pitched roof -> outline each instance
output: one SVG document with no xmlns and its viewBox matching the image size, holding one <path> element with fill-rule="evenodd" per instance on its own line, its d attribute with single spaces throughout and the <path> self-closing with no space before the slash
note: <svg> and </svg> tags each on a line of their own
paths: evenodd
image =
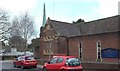
<svg viewBox="0 0 120 71">
<path fill-rule="evenodd" d="M 89 35 L 98 34 L 112 32 L 117 32 L 118 30 L 118 23 L 119 25 L 118 19 L 120 15 L 118 15 L 116 16 L 110 17 L 97 20 L 88 22 L 86 22 L 80 25 L 80 31 L 82 35 Z"/>
<path fill-rule="evenodd" d="M 63 22 L 59 21 L 51 20 L 50 19 L 51 23 L 55 29 L 59 36 L 72 37 L 76 36 L 80 36 L 81 35 L 79 29 L 79 27 L 70 23 Z"/>
<path fill-rule="evenodd" d="M 103 34 L 102 33 L 116 32 L 119 31 L 118 26 L 119 25 L 120 25 L 119 21 L 118 20 L 120 16 L 120 15 L 116 15 L 118 16 L 114 16 L 106 18 L 96 20 L 88 22 L 80 23 L 82 24 L 76 24 L 78 25 L 75 24 L 64 22 L 53 20 L 52 20 L 48 18 L 48 22 L 50 22 L 53 26 L 55 30 L 58 34 L 60 36 L 72 37 L 86 35 Z"/>
</svg>

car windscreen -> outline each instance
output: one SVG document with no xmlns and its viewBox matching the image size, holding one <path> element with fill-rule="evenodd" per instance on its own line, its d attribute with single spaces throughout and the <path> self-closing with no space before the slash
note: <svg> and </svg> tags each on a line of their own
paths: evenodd
<svg viewBox="0 0 120 71">
<path fill-rule="evenodd" d="M 66 60 L 66 64 L 69 66 L 80 66 L 80 62 L 81 63 L 79 59 L 75 58 L 69 58 Z"/>
<path fill-rule="evenodd" d="M 34 58 L 32 57 L 25 57 L 25 60 L 34 60 Z"/>
</svg>

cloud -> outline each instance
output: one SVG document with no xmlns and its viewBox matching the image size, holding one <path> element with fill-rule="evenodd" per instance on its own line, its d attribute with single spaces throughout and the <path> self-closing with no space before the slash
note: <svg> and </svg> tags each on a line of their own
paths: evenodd
<svg viewBox="0 0 120 71">
<path fill-rule="evenodd" d="M 27 12 L 31 14 L 32 17 L 33 15 L 32 14 L 32 10 L 34 10 L 37 6 L 37 4 L 38 0 L 0 0 L 0 9 L 2 9 L 6 11 L 7 11 L 11 18 L 13 18 L 15 16 L 19 16 L 19 15 L 24 13 Z M 39 23 L 37 22 L 39 21 L 38 17 L 36 20 L 36 17 L 34 17 L 35 19 L 34 18 L 35 22 L 35 27 L 36 25 L 38 30 L 39 28 L 38 27 L 39 25 L 38 26 Z M 37 25 L 36 23 L 38 23 L 38 24 Z M 38 31 L 37 30 L 37 32 L 38 32 Z"/>
<path fill-rule="evenodd" d="M 120 16 L 120 0 L 118 3 L 118 13 Z"/>
<path fill-rule="evenodd" d="M 22 12 L 29 10 L 30 10 L 36 6 L 37 0 L 0 0 L 0 8 L 4 9 L 9 10 L 9 11 L 17 14 L 17 13 Z"/>
<path fill-rule="evenodd" d="M 119 0 L 98 0 L 99 6 L 99 7 L 96 11 L 103 17 L 113 16 L 118 14 L 118 4 Z"/>
<path fill-rule="evenodd" d="M 40 28 L 40 27 L 42 24 L 43 8 L 43 4 L 45 1 L 46 5 L 46 16 L 48 16 L 52 19 L 59 20 L 67 22 L 72 22 L 73 20 L 75 21 L 80 18 L 84 19 L 85 21 L 89 21 L 105 17 L 115 16 L 114 15 L 118 14 L 118 2 L 119 0 L 0 0 L 0 8 L 9 10 L 11 12 L 16 15 L 17 15 L 22 12 L 28 11 L 36 17 L 34 17 L 35 19 L 35 23 L 37 31 L 38 33 Z M 74 4 L 78 4 L 80 5 L 76 5 L 77 6 L 83 6 L 82 4 L 90 4 L 90 5 L 94 3 L 96 3 L 96 1 L 99 5 L 98 7 L 94 6 L 94 9 L 92 9 L 90 8 L 91 11 L 86 12 L 90 14 L 84 14 L 80 13 L 82 12 L 80 7 L 79 7 L 77 11 L 80 10 L 78 14 L 73 14 L 69 12 L 72 12 L 77 13 L 75 7 L 73 11 L 72 10 L 72 6 L 75 6 L 75 5 Z M 61 6 L 61 5 L 65 5 L 64 4 L 69 7 Z M 54 7 L 55 6 L 54 10 L 52 7 Z M 87 9 L 87 5 L 85 6 Z M 60 4 L 60 5 L 59 7 L 58 4 Z M 61 8 L 62 7 L 64 8 Z M 95 12 L 92 12 L 93 11 Z"/>
<path fill-rule="evenodd" d="M 97 0 L 45 0 L 45 2 L 51 3 L 55 2 L 56 3 L 83 3 L 83 2 L 85 3 L 88 2 L 86 3 L 90 2 L 88 3 L 93 2 Z"/>
</svg>

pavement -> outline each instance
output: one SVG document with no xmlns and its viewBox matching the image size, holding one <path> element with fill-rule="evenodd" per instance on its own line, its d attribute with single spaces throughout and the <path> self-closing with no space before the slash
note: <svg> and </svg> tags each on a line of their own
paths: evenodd
<svg viewBox="0 0 120 71">
<path fill-rule="evenodd" d="M 43 68 L 43 65 L 37 65 L 38 68 Z"/>
</svg>

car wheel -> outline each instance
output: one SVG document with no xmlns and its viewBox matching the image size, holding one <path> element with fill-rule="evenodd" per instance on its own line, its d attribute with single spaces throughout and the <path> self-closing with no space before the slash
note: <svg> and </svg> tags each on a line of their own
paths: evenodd
<svg viewBox="0 0 120 71">
<path fill-rule="evenodd" d="M 61 70 L 59 71 L 66 71 L 63 69 Z"/>
<path fill-rule="evenodd" d="M 47 71 L 47 69 L 45 68 L 43 68 L 43 71 Z"/>
<path fill-rule="evenodd" d="M 13 63 L 13 66 L 16 67 L 15 63 Z"/>
<path fill-rule="evenodd" d="M 33 68 L 37 68 L 37 66 L 33 66 Z"/>
<path fill-rule="evenodd" d="M 25 68 L 22 64 L 21 68 L 24 69 Z"/>
</svg>

